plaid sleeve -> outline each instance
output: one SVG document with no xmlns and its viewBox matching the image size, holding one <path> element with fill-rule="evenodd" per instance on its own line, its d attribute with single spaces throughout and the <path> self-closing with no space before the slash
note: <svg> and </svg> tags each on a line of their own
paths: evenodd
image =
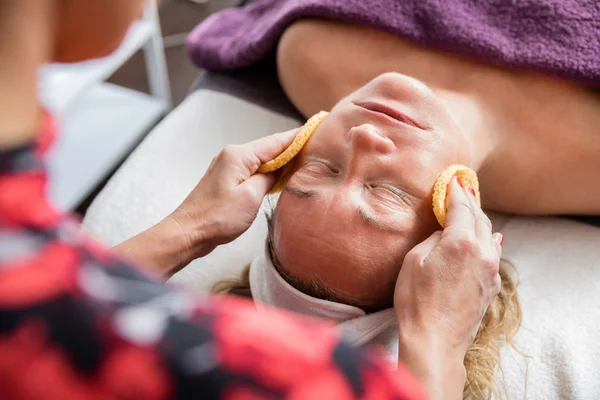
<svg viewBox="0 0 600 400">
<path fill-rule="evenodd" d="M 336 331 L 320 324 L 278 312 L 260 313 L 249 303 L 235 299 L 215 300 L 181 291 L 155 282 L 107 250 L 79 235 L 79 225 L 54 210 L 45 198 L 47 180 L 40 156 L 52 136 L 42 134 L 36 151 L 33 146 L 0 153 L 0 400 L 35 400 L 48 399 L 75 400 L 250 399 L 394 399 L 415 400 L 425 398 L 417 383 L 405 369 L 391 370 L 362 350 L 343 344 Z M 51 132 L 50 119 L 46 118 L 44 132 Z"/>
<path fill-rule="evenodd" d="M 182 292 L 153 281 L 107 251 L 64 228 L 37 230 L 0 229 L 0 358 L 0 399 L 48 399 L 198 399 L 424 399 L 416 381 L 403 369 L 392 371 L 362 351 L 344 344 L 334 330 L 315 322 L 300 320 L 288 314 L 258 312 L 251 303 L 235 299 L 214 300 Z"/>
</svg>

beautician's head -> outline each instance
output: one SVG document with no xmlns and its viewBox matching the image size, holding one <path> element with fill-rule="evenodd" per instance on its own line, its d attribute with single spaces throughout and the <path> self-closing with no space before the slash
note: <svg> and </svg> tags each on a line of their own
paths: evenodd
<svg viewBox="0 0 600 400">
<path fill-rule="evenodd" d="M 144 2 L 143 0 L 1 0 L 0 5 L 0 32 L 5 40 L 14 40 L 20 29 L 25 29 L 25 34 L 33 34 L 34 29 L 43 29 L 45 34 L 43 38 L 51 48 L 49 55 L 50 61 L 67 62 L 76 62 L 108 55 L 117 48 L 134 19 L 140 16 Z"/>
<path fill-rule="evenodd" d="M 134 19 L 140 16 L 144 2 L 143 0 L 95 0 L 91 1 L 71 0 L 55 0 L 57 17 L 56 56 L 57 61 L 72 62 L 108 55 L 117 48 Z"/>
<path fill-rule="evenodd" d="M 404 257 L 409 250 L 439 228 L 432 211 L 431 202 L 432 187 L 440 173 L 451 164 L 469 164 L 467 144 L 458 127 L 426 86 L 406 76 L 391 73 L 380 76 L 342 100 L 336 105 L 297 158 L 292 173 L 278 202 L 273 221 L 272 250 L 281 274 L 302 290 L 323 287 L 331 294 L 329 298 L 370 309 L 377 309 L 391 305 L 395 281 Z"/>
<path fill-rule="evenodd" d="M 52 0 L 56 5 L 57 26 L 56 47 L 56 61 L 69 62 L 74 62 L 108 55 L 118 47 L 133 20 L 141 15 L 144 0 Z"/>
</svg>

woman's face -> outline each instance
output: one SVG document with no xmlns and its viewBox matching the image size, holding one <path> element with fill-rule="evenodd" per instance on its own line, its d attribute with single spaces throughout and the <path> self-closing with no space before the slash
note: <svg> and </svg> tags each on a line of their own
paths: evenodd
<svg viewBox="0 0 600 400">
<path fill-rule="evenodd" d="M 396 278 L 404 257 L 408 251 L 438 228 L 432 209 L 431 193 L 435 181 L 447 166 L 458 163 L 469 165 L 466 142 L 455 123 L 430 90 L 421 83 L 405 76 L 390 73 L 380 76 L 338 103 L 313 136 L 296 160 L 292 174 L 279 200 L 274 218 L 273 249 L 282 274 L 298 282 L 307 281 L 327 288 L 338 301 L 369 308 L 381 308 L 391 305 Z"/>
</svg>

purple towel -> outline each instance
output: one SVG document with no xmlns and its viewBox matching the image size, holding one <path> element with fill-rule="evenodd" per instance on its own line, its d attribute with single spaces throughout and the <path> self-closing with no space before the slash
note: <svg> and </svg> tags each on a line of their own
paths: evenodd
<svg viewBox="0 0 600 400">
<path fill-rule="evenodd" d="M 429 47 L 444 50 L 504 66 L 533 70 L 600 87 L 600 0 L 258 0 L 247 7 L 228 9 L 213 15 L 195 28 L 188 38 L 188 50 L 193 61 L 200 67 L 216 70 L 230 70 L 249 66 L 261 60 L 273 49 L 282 33 L 293 21 L 309 17 L 319 17 L 367 25 L 405 38 Z"/>
</svg>

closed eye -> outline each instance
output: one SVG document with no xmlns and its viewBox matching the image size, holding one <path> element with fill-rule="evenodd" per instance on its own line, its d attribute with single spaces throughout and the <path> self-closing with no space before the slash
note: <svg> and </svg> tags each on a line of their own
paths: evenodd
<svg viewBox="0 0 600 400">
<path fill-rule="evenodd" d="M 405 202 L 407 202 L 408 198 L 408 197 L 405 192 L 402 191 L 395 187 L 389 185 L 383 184 L 379 184 L 381 185 L 377 185 L 371 186 L 372 189 L 379 188 L 386 190 Z"/>
<path fill-rule="evenodd" d="M 384 206 L 395 211 L 404 211 L 412 209 L 412 202 L 410 196 L 400 189 L 390 185 L 384 184 L 378 184 L 376 185 L 367 185 L 367 189 L 370 194 L 370 198 L 374 201 L 370 204 L 374 207 Z"/>
<path fill-rule="evenodd" d="M 331 173 L 334 171 L 327 165 L 319 161 L 312 161 L 303 165 L 299 170 L 304 171 L 316 172 L 321 173 Z"/>
<path fill-rule="evenodd" d="M 338 174 L 338 171 L 333 168 L 330 164 L 319 159 L 313 159 L 304 164 L 298 171 L 307 171 L 319 173 L 323 174 L 332 175 Z"/>
<path fill-rule="evenodd" d="M 408 197 L 404 191 L 398 189 L 398 188 L 391 186 L 389 186 L 385 185 L 384 187 L 403 200 L 406 201 L 408 200 Z"/>
<path fill-rule="evenodd" d="M 295 182 L 303 186 L 309 186 L 321 183 L 325 181 L 336 177 L 338 174 L 328 165 L 319 161 L 309 161 L 300 167 L 290 178 L 289 182 Z"/>
<path fill-rule="evenodd" d="M 406 233 L 402 225 L 403 224 L 398 224 L 387 221 L 382 221 L 375 212 L 370 211 L 359 206 L 358 209 L 358 214 L 363 221 L 376 227 L 381 230 L 399 233 Z M 284 187 L 284 191 L 303 199 L 309 198 L 314 196 L 318 196 L 322 193 L 316 190 L 305 190 L 288 185 Z"/>
</svg>

